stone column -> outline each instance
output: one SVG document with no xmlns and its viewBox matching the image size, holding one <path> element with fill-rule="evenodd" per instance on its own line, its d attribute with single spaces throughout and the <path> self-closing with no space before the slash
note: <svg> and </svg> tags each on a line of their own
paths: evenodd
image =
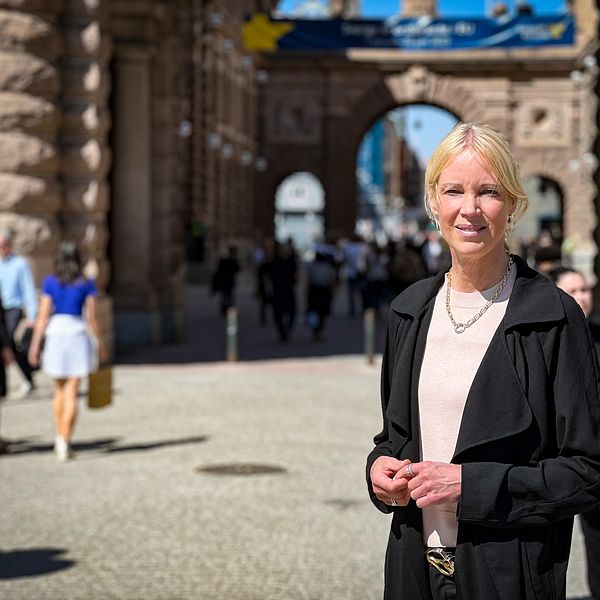
<svg viewBox="0 0 600 600">
<path fill-rule="evenodd" d="M 185 57 L 179 10 L 186 10 L 180 0 L 156 5 L 154 14 L 157 27 L 156 51 L 154 55 L 152 82 L 153 107 L 152 128 L 152 233 L 151 256 L 153 268 L 153 280 L 159 282 L 161 311 L 161 338 L 165 341 L 180 341 L 185 337 L 184 322 L 184 292 L 185 278 L 184 247 L 184 228 L 183 217 L 185 208 L 184 183 L 186 151 L 183 141 L 179 134 L 179 127 L 184 115 L 183 109 L 186 102 L 184 79 L 186 73 L 181 67 L 184 63 Z"/>
<path fill-rule="evenodd" d="M 113 70 L 114 82 L 113 108 L 117 119 L 113 139 L 116 160 L 113 169 L 113 205 L 111 213 L 112 247 L 112 256 L 117 257 L 113 264 L 111 288 L 115 304 L 115 321 L 119 344 L 160 342 L 160 319 L 158 299 L 152 280 L 151 248 L 152 240 L 152 198 L 151 129 L 152 125 L 151 104 L 151 73 L 149 48 L 141 46 L 117 46 Z"/>
<path fill-rule="evenodd" d="M 111 27 L 114 43 L 114 129 L 112 137 L 115 156 L 113 172 L 113 207 L 111 213 L 112 237 L 111 252 L 119 261 L 114 263 L 111 291 L 114 295 L 117 342 L 122 345 L 179 340 L 184 336 L 184 226 L 185 198 L 184 181 L 187 152 L 179 131 L 188 101 L 183 79 L 189 75 L 184 49 L 190 45 L 185 16 L 192 18 L 191 4 L 186 0 L 171 1 L 146 0 L 133 3 L 128 0 L 114 0 L 111 5 Z"/>
<path fill-rule="evenodd" d="M 76 241 L 80 246 L 85 262 L 85 273 L 96 280 L 100 292 L 98 304 L 102 329 L 108 345 L 112 347 L 112 302 L 104 293 L 110 280 L 110 266 L 107 258 L 109 194 L 107 178 L 111 160 L 108 139 L 110 120 L 108 101 L 110 89 L 108 67 L 111 50 L 110 38 L 107 33 L 107 16 L 108 0 L 65 0 L 62 22 L 64 41 L 64 54 L 62 62 L 63 84 L 61 99 L 64 113 L 61 141 L 64 154 L 63 173 L 65 200 L 61 212 L 62 238 Z"/>
<path fill-rule="evenodd" d="M 0 0 L 0 226 L 14 229 L 16 251 L 29 256 L 38 286 L 44 275 L 52 271 L 54 254 L 59 235 L 58 212 L 61 205 L 63 192 L 59 180 L 60 158 L 59 136 L 61 121 L 61 111 L 59 107 L 60 79 L 58 64 L 62 50 L 58 18 L 63 6 L 62 0 Z"/>
</svg>

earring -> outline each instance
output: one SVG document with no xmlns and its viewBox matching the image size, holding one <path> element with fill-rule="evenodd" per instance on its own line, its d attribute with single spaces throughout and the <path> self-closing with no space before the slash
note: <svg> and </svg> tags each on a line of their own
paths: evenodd
<svg viewBox="0 0 600 600">
<path fill-rule="evenodd" d="M 514 222 L 513 220 L 514 218 L 512 213 L 509 213 L 508 217 L 507 218 L 507 225 L 505 230 L 505 234 L 504 236 L 506 241 L 508 241 L 508 238 L 512 231 L 514 226 Z"/>
</svg>

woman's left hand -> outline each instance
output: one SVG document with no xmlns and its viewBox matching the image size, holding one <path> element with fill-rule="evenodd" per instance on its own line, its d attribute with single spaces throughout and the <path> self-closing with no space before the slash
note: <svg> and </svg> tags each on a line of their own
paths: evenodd
<svg viewBox="0 0 600 600">
<path fill-rule="evenodd" d="M 429 506 L 459 501 L 461 491 L 461 466 L 459 465 L 437 462 L 426 461 L 419 463 L 415 463 L 402 469 L 404 477 L 410 477 L 412 470 L 412 477 L 408 483 L 411 498 L 416 501 L 418 508 L 424 508 Z"/>
</svg>

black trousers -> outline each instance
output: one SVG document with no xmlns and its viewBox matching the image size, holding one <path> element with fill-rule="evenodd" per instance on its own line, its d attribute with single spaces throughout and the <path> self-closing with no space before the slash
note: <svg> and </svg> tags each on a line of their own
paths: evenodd
<svg viewBox="0 0 600 600">
<path fill-rule="evenodd" d="M 600 509 L 596 508 L 581 515 L 581 525 L 584 536 L 587 562 L 588 583 L 590 588 L 591 596 L 593 600 L 600 600 Z"/>
<path fill-rule="evenodd" d="M 12 347 L 16 361 L 27 381 L 32 382 L 32 369 L 28 362 L 27 357 L 24 353 L 17 349 L 14 339 L 15 330 L 23 317 L 23 310 L 16 308 L 4 310 L 5 323 L 8 337 L 12 340 Z M 3 364 L 0 360 L 2 375 L 2 379 L 6 381 L 5 369 Z"/>
<path fill-rule="evenodd" d="M 454 578 L 442 574 L 433 565 L 428 565 L 430 586 L 431 588 L 431 593 L 433 600 L 456 600 L 456 586 Z"/>
</svg>

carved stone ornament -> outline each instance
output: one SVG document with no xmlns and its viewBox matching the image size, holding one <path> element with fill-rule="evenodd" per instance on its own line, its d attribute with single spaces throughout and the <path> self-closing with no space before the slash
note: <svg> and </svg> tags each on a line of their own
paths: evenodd
<svg viewBox="0 0 600 600">
<path fill-rule="evenodd" d="M 432 75 L 423 65 L 414 65 L 408 69 L 404 77 L 404 81 L 406 88 L 406 95 L 413 101 L 422 101 L 426 99 L 429 80 Z"/>
<path fill-rule="evenodd" d="M 539 146 L 565 147 L 569 145 L 571 138 L 571 120 L 568 116 L 565 104 L 542 101 L 532 101 L 520 105 L 517 112 L 518 117 L 515 132 L 516 141 L 519 145 L 528 147 Z"/>
<path fill-rule="evenodd" d="M 319 143 L 321 136 L 320 126 L 321 128 L 322 109 L 316 100 L 299 97 L 271 102 L 269 113 L 273 116 L 268 122 L 268 138 L 270 143 Z"/>
</svg>

